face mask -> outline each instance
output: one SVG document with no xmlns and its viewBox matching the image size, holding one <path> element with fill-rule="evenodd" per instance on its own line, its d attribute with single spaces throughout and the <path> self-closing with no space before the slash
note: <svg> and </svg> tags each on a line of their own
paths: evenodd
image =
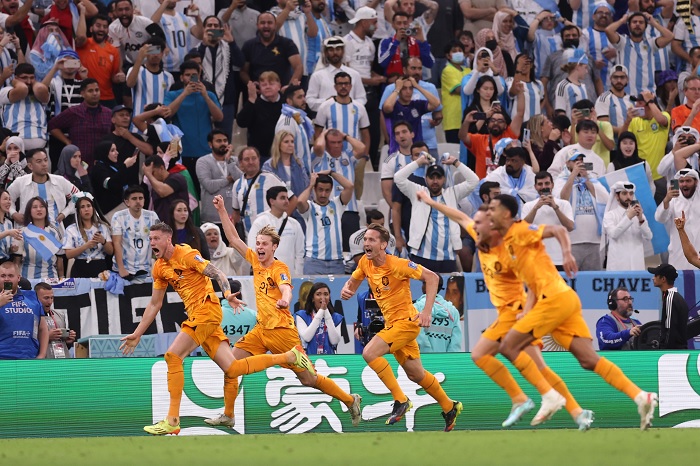
<svg viewBox="0 0 700 466">
<path fill-rule="evenodd" d="M 563 41 L 563 47 L 566 48 L 578 48 L 579 44 L 579 39 L 568 39 Z"/>
<path fill-rule="evenodd" d="M 488 40 L 485 42 L 485 46 L 490 50 L 494 52 L 498 44 L 496 40 L 494 39 L 492 40 Z"/>
<path fill-rule="evenodd" d="M 460 64 L 464 62 L 464 53 L 462 52 L 453 52 L 452 55 L 451 61 L 456 64 Z"/>
</svg>

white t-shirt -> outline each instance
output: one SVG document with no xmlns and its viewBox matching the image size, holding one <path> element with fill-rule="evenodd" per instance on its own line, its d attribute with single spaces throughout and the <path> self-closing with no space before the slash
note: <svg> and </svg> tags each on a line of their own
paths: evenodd
<svg viewBox="0 0 700 466">
<path fill-rule="evenodd" d="M 532 223 L 538 225 L 562 225 L 556 213 L 552 207 L 545 205 L 540 208 L 536 213 Z M 547 238 L 543 240 L 547 252 L 555 265 L 563 265 L 563 260 L 561 247 L 556 238 Z M 567 201 L 562 199 L 554 198 L 555 202 L 564 216 L 573 221 L 574 219 L 571 204 Z M 521 217 L 524 218 L 530 213 L 539 199 L 535 199 L 524 204 L 522 207 Z"/>
<path fill-rule="evenodd" d="M 109 25 L 109 40 L 114 46 L 123 50 L 124 55 L 129 63 L 133 64 L 137 58 L 139 50 L 144 43 L 149 39 L 150 35 L 145 29 L 153 23 L 148 17 L 134 15 L 132 21 L 128 27 L 124 27 L 118 18 Z"/>
</svg>

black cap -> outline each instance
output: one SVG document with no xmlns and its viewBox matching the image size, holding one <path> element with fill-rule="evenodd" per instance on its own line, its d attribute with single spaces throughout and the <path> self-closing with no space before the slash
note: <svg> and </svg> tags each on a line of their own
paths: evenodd
<svg viewBox="0 0 700 466">
<path fill-rule="evenodd" d="M 120 111 L 125 110 L 130 111 L 128 112 L 133 113 L 133 109 L 124 105 L 119 104 L 113 108 L 112 109 L 112 115 Z"/>
<path fill-rule="evenodd" d="M 1 142 L 5 139 L 12 136 L 18 136 L 19 134 L 20 133 L 14 132 L 13 132 L 9 129 L 8 128 L 0 127 L 0 142 Z"/>
<path fill-rule="evenodd" d="M 671 280 L 675 280 L 678 276 L 678 274 L 674 266 L 667 264 L 662 264 L 657 267 L 648 267 L 648 272 L 656 276 L 664 277 Z"/>
<path fill-rule="evenodd" d="M 441 177 L 445 177 L 445 172 L 443 168 L 441 166 L 437 165 L 431 165 L 427 168 L 426 173 L 426 177 L 430 177 L 436 174 Z"/>
</svg>

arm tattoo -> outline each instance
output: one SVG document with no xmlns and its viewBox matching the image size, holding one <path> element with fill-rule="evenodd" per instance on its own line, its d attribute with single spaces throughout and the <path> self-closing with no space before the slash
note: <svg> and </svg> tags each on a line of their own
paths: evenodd
<svg viewBox="0 0 700 466">
<path fill-rule="evenodd" d="M 202 272 L 202 274 L 212 279 L 216 279 L 219 285 L 224 296 L 228 295 L 227 290 L 230 294 L 231 289 L 230 285 L 226 276 L 217 268 L 210 263 L 209 263 Z"/>
</svg>

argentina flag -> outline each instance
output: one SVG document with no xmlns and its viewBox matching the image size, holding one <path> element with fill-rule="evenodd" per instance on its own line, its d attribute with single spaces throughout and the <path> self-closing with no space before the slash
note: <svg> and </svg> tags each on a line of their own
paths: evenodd
<svg viewBox="0 0 700 466">
<path fill-rule="evenodd" d="M 651 242 L 653 249 L 653 254 L 658 254 L 667 251 L 670 240 L 669 235 L 664 225 L 658 222 L 654 218 L 654 214 L 657 208 L 646 174 L 644 166 L 644 161 L 640 163 L 618 170 L 600 177 L 599 180 L 609 192 L 610 186 L 619 181 L 635 183 L 636 189 L 635 195 L 643 209 L 646 218 L 653 235 Z"/>
<path fill-rule="evenodd" d="M 62 244 L 50 233 L 32 224 L 30 224 L 23 229 L 23 235 L 24 241 L 31 245 L 37 252 L 41 256 L 44 261 L 48 261 L 62 248 Z"/>
</svg>

